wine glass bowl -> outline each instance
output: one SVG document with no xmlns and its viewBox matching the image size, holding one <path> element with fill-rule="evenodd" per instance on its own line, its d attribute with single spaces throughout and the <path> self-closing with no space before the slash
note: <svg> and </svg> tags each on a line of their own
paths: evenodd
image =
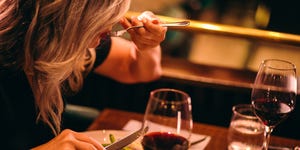
<svg viewBox="0 0 300 150">
<path fill-rule="evenodd" d="M 188 149 L 190 144 L 189 140 L 191 135 L 193 122 L 192 120 L 191 107 L 191 101 L 190 96 L 186 93 L 182 91 L 174 89 L 158 89 L 151 92 L 150 96 L 145 113 L 143 125 L 149 127 L 148 133 L 145 134 L 142 140 L 142 144 L 145 150 L 159 150 L 166 149 L 183 150 Z"/>
<path fill-rule="evenodd" d="M 295 65 L 290 62 L 284 60 L 274 59 L 269 59 L 263 61 L 260 66 L 252 89 L 251 98 L 251 103 L 254 109 L 256 115 L 261 121 L 265 126 L 265 134 L 264 149 L 268 149 L 269 138 L 272 131 L 278 124 L 288 117 L 290 113 L 294 110 L 296 104 L 297 82 L 296 73 L 296 69 Z"/>
</svg>

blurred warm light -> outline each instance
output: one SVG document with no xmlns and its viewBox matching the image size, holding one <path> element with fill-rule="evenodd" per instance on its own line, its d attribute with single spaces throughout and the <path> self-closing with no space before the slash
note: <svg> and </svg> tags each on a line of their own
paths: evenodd
<svg viewBox="0 0 300 150">
<path fill-rule="evenodd" d="M 175 29 L 187 31 L 195 33 L 212 33 L 217 35 L 221 35 L 234 37 L 243 38 L 254 39 L 258 39 L 266 41 L 274 42 L 274 41 L 283 43 L 288 44 L 300 46 L 300 37 L 299 35 L 283 33 L 281 32 L 275 32 L 258 29 L 249 28 L 236 26 L 220 24 L 210 23 L 205 22 L 196 20 L 189 20 L 191 22 L 189 26 L 185 27 L 171 28 Z M 188 20 L 188 19 L 177 18 L 157 15 L 157 17 L 165 21 L 177 21 Z M 133 12 L 131 11 L 127 12 L 126 17 L 130 18 L 132 16 L 137 16 L 141 13 L 139 12 Z"/>
<path fill-rule="evenodd" d="M 202 24 L 202 26 L 201 24 L 202 28 L 212 30 L 220 30 L 220 27 L 216 25 L 208 24 Z"/>
<path fill-rule="evenodd" d="M 281 34 L 277 32 L 269 32 L 269 35 L 272 36 L 277 37 L 281 37 Z"/>
<path fill-rule="evenodd" d="M 262 4 L 259 4 L 256 11 L 255 16 L 255 22 L 257 26 L 258 27 L 263 28 L 267 27 L 267 26 L 269 23 L 271 13 L 269 9 L 266 5 Z"/>
</svg>

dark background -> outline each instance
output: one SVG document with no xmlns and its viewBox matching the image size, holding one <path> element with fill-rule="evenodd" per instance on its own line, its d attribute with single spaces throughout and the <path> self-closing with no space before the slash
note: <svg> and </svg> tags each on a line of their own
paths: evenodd
<svg viewBox="0 0 300 150">
<path fill-rule="evenodd" d="M 146 107 L 150 91 L 159 88 L 173 88 L 185 91 L 192 97 L 193 117 L 194 121 L 226 127 L 228 128 L 232 113 L 231 109 L 233 105 L 240 104 L 250 104 L 250 99 L 251 89 L 241 88 L 226 86 L 214 86 L 204 83 L 196 84 L 164 77 L 154 82 L 139 84 L 122 84 L 105 77 L 99 76 L 91 73 L 86 80 L 83 89 L 76 95 L 68 99 L 69 103 L 87 106 L 101 110 L 105 108 L 113 108 L 143 113 Z M 210 8 L 216 9 L 219 15 L 215 19 L 216 23 L 224 23 L 220 19 L 226 12 L 232 8 L 233 4 L 240 9 L 244 10 L 248 9 L 249 2 L 264 3 L 270 9 L 271 13 L 268 25 L 260 29 L 263 29 L 295 34 L 300 34 L 300 23 L 299 2 L 296 0 L 287 0 L 283 1 L 275 0 L 203 0 L 186 0 L 180 5 L 186 12 L 189 19 L 199 20 L 200 15 L 206 10 Z M 164 53 L 174 57 L 186 57 L 188 52 L 182 50 L 188 49 L 193 35 L 189 33 L 185 34 L 178 32 L 168 32 L 166 39 L 162 44 L 164 49 Z M 299 103 L 288 119 L 279 124 L 274 130 L 272 134 L 291 138 L 300 139 L 300 109 Z M 177 38 L 176 43 L 172 43 L 170 36 Z M 245 11 L 240 12 L 245 14 Z M 296 99 L 299 100 L 299 95 Z M 177 40 L 181 37 L 181 40 Z"/>
<path fill-rule="evenodd" d="M 151 90 L 159 88 L 172 88 L 182 90 L 186 92 L 191 96 L 192 102 L 192 108 L 193 118 L 195 122 L 199 122 L 221 126 L 228 127 L 230 122 L 232 112 L 231 109 L 234 104 L 250 104 L 250 97 L 251 91 L 250 89 L 222 86 L 214 86 L 202 84 L 194 84 L 177 80 L 165 78 L 164 77 L 156 81 L 148 83 L 138 84 L 121 84 L 105 77 L 99 76 L 91 73 L 87 78 L 84 86 L 81 92 L 74 97 L 70 98 L 69 103 L 82 105 L 92 107 L 101 110 L 104 108 L 113 108 L 135 112 L 144 113 L 148 99 Z M 278 125 L 274 130 L 272 134 L 295 139 L 300 139 L 299 129 L 300 125 L 300 115 L 299 106 L 296 106 L 296 108 L 289 118 Z M 297 97 L 298 101 L 299 97 Z"/>
</svg>

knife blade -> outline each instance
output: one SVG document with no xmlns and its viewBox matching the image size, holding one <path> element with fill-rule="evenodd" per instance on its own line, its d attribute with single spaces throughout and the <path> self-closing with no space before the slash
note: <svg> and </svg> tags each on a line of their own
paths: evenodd
<svg viewBox="0 0 300 150">
<path fill-rule="evenodd" d="M 148 127 L 144 127 L 146 128 L 142 128 L 128 135 L 105 147 L 106 150 L 119 150 L 124 147 L 130 144 L 140 137 L 140 136 L 148 131 Z"/>
</svg>

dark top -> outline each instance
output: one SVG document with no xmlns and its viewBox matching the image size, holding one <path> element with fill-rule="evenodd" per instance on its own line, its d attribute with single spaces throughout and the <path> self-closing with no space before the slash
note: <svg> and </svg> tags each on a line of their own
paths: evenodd
<svg viewBox="0 0 300 150">
<path fill-rule="evenodd" d="M 7 72 L 2 70 L 0 73 L 0 109 L 1 121 L 0 132 L 1 137 L 0 147 L 7 150 L 11 149 L 14 150 L 27 150 L 31 148 L 42 144 L 48 141 L 54 137 L 54 136 L 50 128 L 42 122 L 36 122 L 37 114 L 35 106 L 33 94 L 25 74 L 23 71 Z M 100 65 L 105 59 L 107 57 L 110 50 L 111 42 L 111 38 L 107 38 L 101 42 L 101 46 L 100 44 L 96 49 L 96 61 L 94 66 Z"/>
</svg>

